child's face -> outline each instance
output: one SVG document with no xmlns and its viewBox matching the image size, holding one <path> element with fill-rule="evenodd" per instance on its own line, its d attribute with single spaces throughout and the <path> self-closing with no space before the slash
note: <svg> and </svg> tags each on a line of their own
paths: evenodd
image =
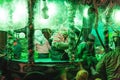
<svg viewBox="0 0 120 80">
<path fill-rule="evenodd" d="M 14 42 L 13 44 L 14 46 L 17 45 L 17 42 Z"/>
</svg>

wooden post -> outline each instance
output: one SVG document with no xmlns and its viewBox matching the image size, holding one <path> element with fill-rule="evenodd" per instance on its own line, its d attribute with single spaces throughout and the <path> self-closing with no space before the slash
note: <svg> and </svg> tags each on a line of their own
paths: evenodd
<svg viewBox="0 0 120 80">
<path fill-rule="evenodd" d="M 33 11 L 35 3 L 36 0 L 28 0 L 28 9 L 29 13 L 28 26 L 28 53 L 29 51 L 28 58 L 29 64 L 33 64 L 34 62 L 34 41 L 33 43 L 34 37 L 34 26 L 33 21 L 34 17 L 33 19 L 34 13 L 34 11 Z"/>
</svg>

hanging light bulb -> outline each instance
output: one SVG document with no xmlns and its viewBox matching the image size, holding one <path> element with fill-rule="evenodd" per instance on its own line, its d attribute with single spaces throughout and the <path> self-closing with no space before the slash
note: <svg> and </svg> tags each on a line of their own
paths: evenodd
<svg viewBox="0 0 120 80">
<path fill-rule="evenodd" d="M 48 13 L 48 9 L 46 0 L 43 0 L 43 5 L 42 12 L 42 16 L 44 19 L 48 19 L 49 18 Z"/>
</svg>

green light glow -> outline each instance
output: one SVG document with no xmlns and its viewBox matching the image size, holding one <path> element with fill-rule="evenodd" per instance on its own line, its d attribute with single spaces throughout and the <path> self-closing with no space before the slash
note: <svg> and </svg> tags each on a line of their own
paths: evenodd
<svg viewBox="0 0 120 80">
<path fill-rule="evenodd" d="M 0 8 L 0 22 L 5 23 L 7 23 L 5 22 L 9 20 L 8 19 L 9 15 L 8 10 L 4 9 L 5 8 Z"/>
<path fill-rule="evenodd" d="M 61 6 L 62 2 L 60 3 L 59 4 L 54 1 L 47 1 L 47 5 L 48 11 L 47 13 L 49 17 L 50 18 L 44 19 L 42 11 L 43 7 L 44 9 L 43 1 L 41 0 L 36 3 L 36 8 L 34 8 L 34 13 L 35 11 L 34 16 L 34 25 L 35 29 L 50 28 L 57 28 L 53 26 L 60 24 L 58 21 L 59 19 L 61 23 L 63 20 L 60 20 L 64 17 L 64 18 L 67 17 L 62 15 L 66 15 L 65 14 L 66 11 L 63 12 L 64 8 L 65 10 L 64 6 Z"/>
<path fill-rule="evenodd" d="M 9 29 L 7 28 L 9 25 L 10 20 L 9 11 L 7 8 L 0 7 L 0 30 L 5 31 Z"/>
<path fill-rule="evenodd" d="M 0 23 L 1 27 L 0 25 L 0 30 L 9 31 L 7 30 L 14 29 L 18 29 L 23 28 L 27 25 L 28 21 L 28 13 L 27 0 L 0 0 Z"/>
<path fill-rule="evenodd" d="M 56 15 L 56 11 L 57 11 L 55 3 L 49 3 L 48 6 L 48 14 L 49 16 L 53 16 Z"/>
<path fill-rule="evenodd" d="M 28 8 L 27 8 L 27 1 L 21 1 L 21 0 L 17 0 L 13 2 L 14 5 L 12 6 L 13 13 L 12 13 L 12 22 L 13 22 L 14 29 L 24 28 L 27 25 L 27 22 L 28 22 Z M 15 3 L 15 4 L 14 3 Z"/>
<path fill-rule="evenodd" d="M 77 8 L 75 16 L 74 21 L 75 26 L 82 26 L 83 24 L 83 19 L 82 21 L 83 16 L 79 10 Z"/>
<path fill-rule="evenodd" d="M 120 10 L 116 10 L 114 14 L 115 22 L 120 24 Z"/>
<path fill-rule="evenodd" d="M 48 19 L 45 19 L 41 18 L 40 21 L 42 24 L 47 24 L 48 23 Z"/>
<path fill-rule="evenodd" d="M 23 4 L 17 4 L 15 10 L 13 14 L 13 22 L 15 22 L 20 21 L 18 20 L 23 17 L 20 16 L 24 15 L 25 7 L 21 5 Z"/>
<path fill-rule="evenodd" d="M 83 15 L 85 18 L 88 18 L 88 10 L 89 6 L 87 6 L 84 8 Z"/>
</svg>

